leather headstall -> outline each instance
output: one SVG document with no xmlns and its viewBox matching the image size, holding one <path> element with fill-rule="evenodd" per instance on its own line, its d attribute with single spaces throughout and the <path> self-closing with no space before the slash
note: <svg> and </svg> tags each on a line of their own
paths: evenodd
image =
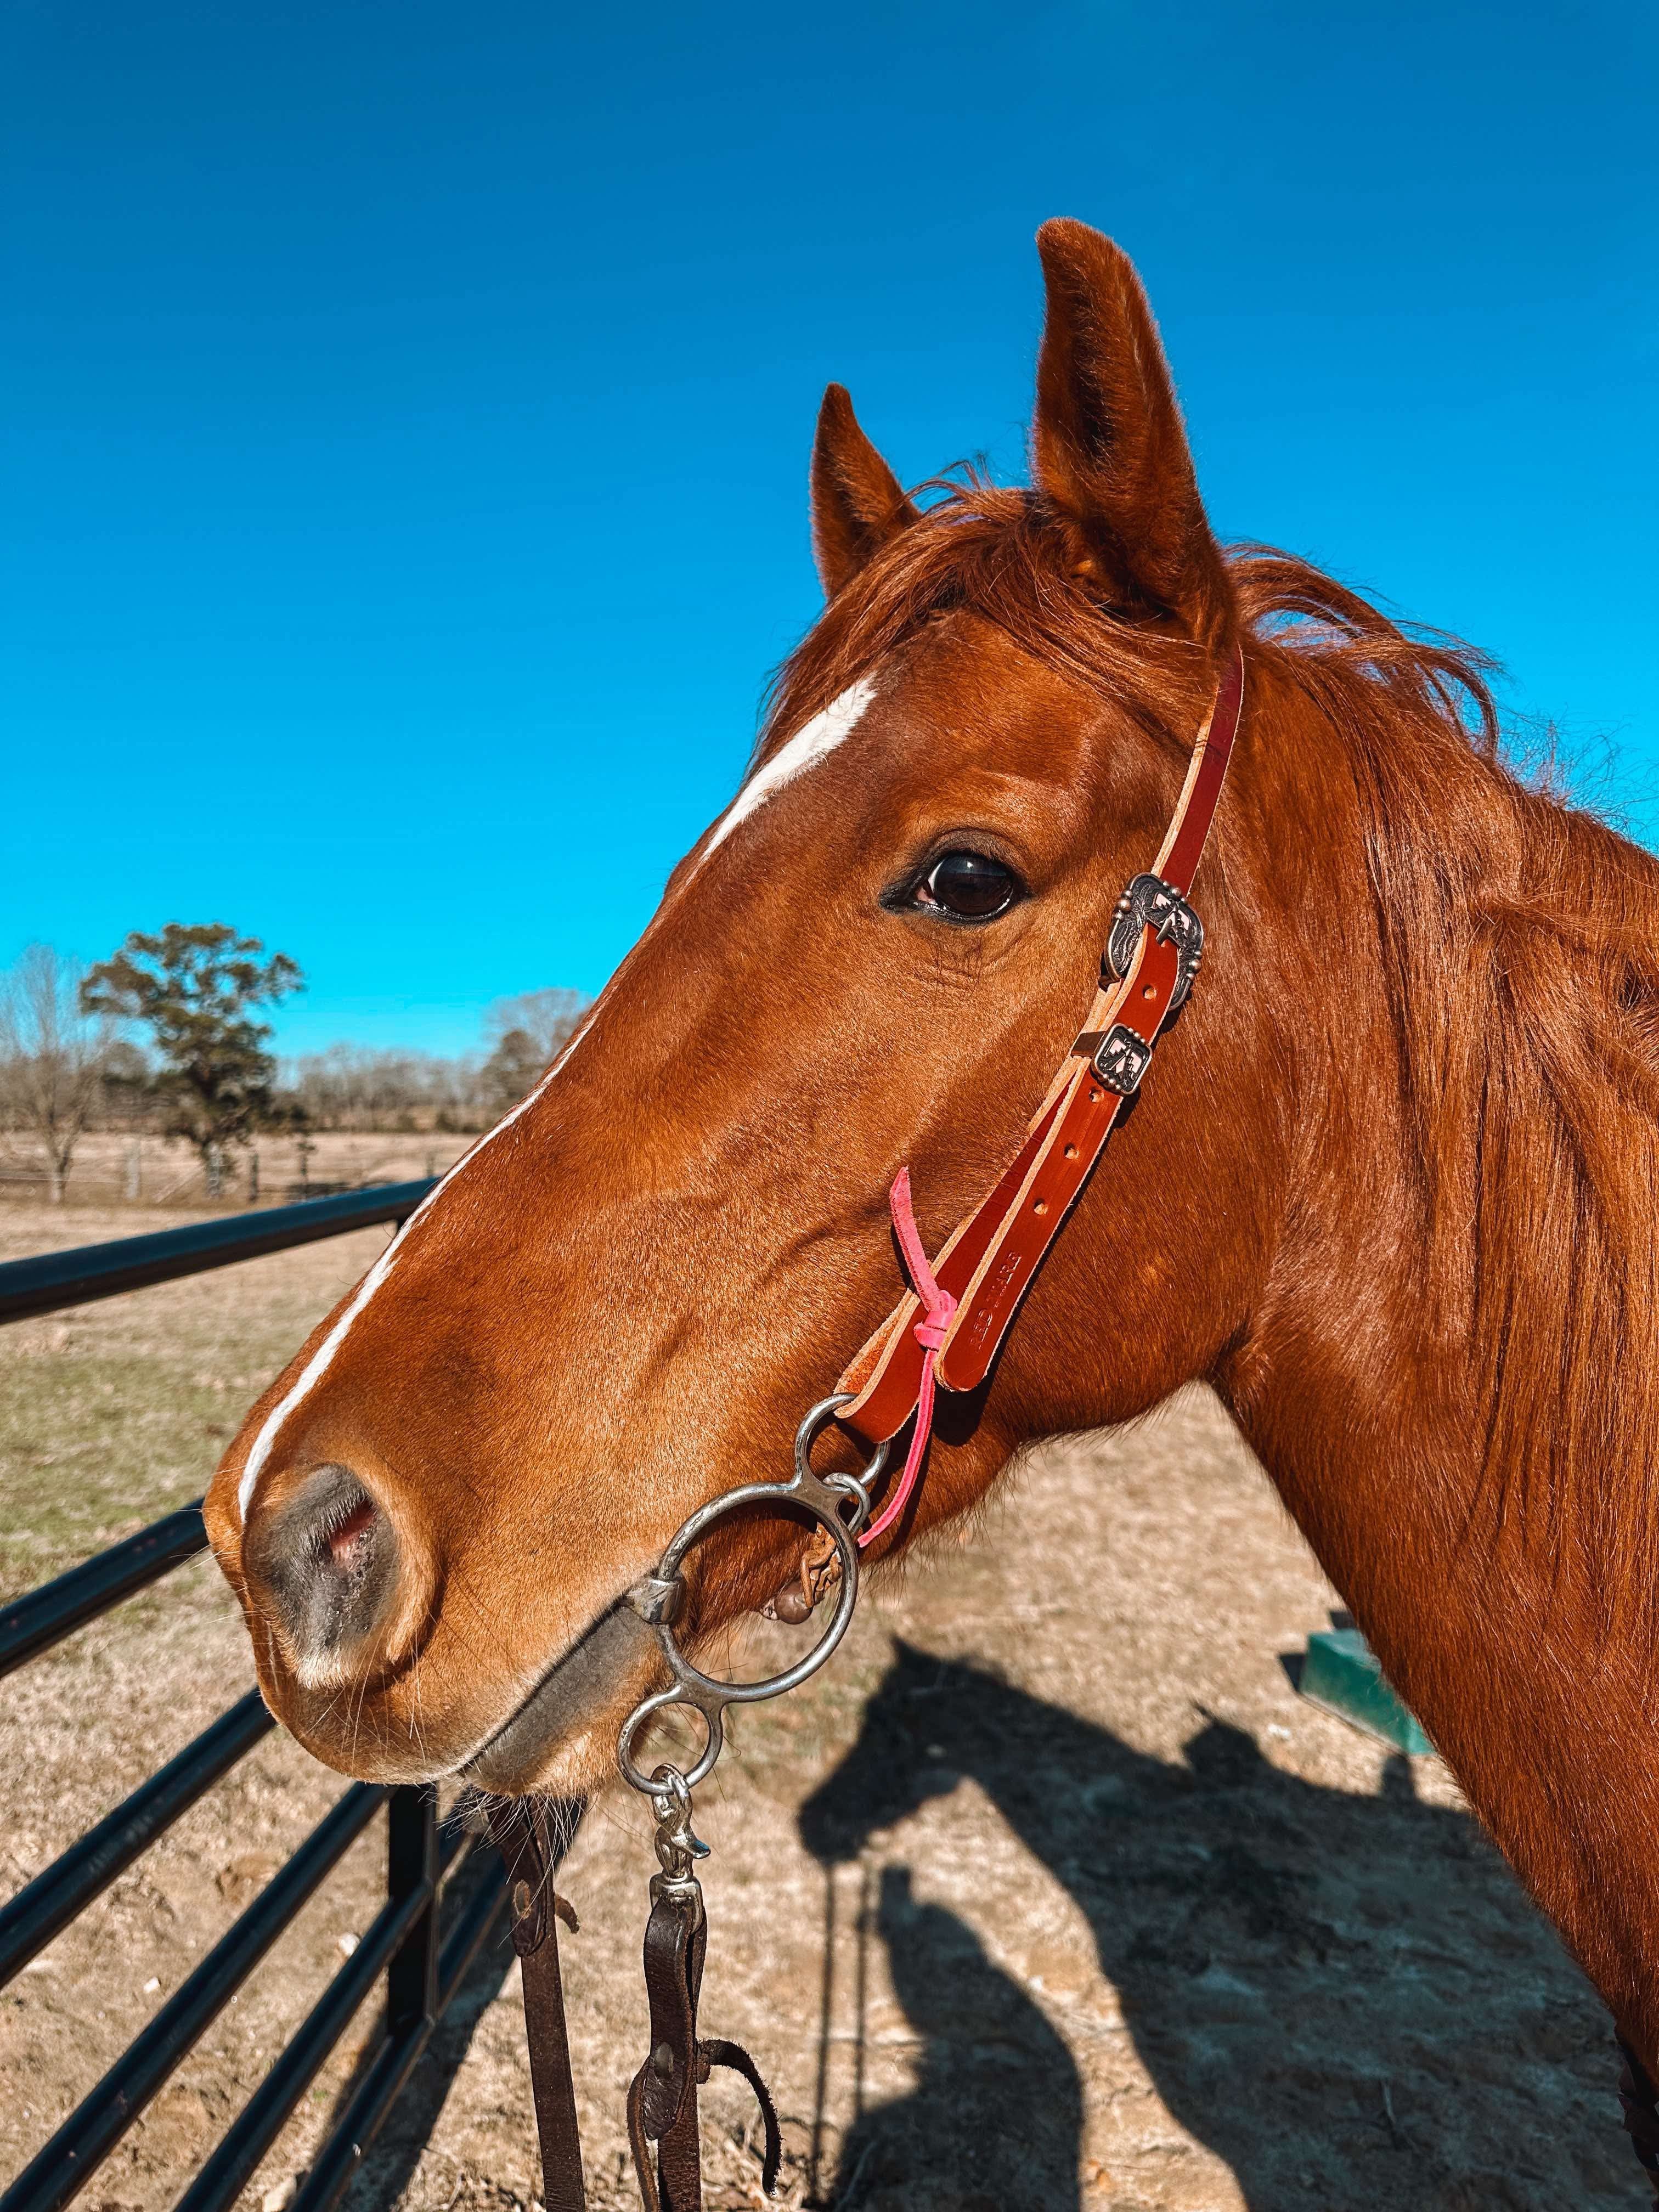
<svg viewBox="0 0 1659 2212">
<path fill-rule="evenodd" d="M 937 1286 L 956 1308 L 936 1349 L 917 1333 L 926 1323 L 923 1299 L 912 1291 L 901 1300 L 843 1373 L 837 1389 L 854 1396 L 836 1419 L 872 1446 L 890 1440 L 916 1414 L 928 1360 L 940 1389 L 970 1393 L 983 1381 L 1029 1286 L 1146 1070 L 1160 1034 L 1191 991 L 1201 958 L 1204 929 L 1188 898 L 1215 815 L 1240 721 L 1243 694 L 1243 655 L 1236 644 L 1229 654 L 1161 849 L 1149 871 L 1135 877 L 1120 900 L 1106 945 L 1100 983 L 1079 1035 L 1030 1122 L 1020 1150 L 979 1206 L 959 1224 L 932 1265 Z"/>
</svg>

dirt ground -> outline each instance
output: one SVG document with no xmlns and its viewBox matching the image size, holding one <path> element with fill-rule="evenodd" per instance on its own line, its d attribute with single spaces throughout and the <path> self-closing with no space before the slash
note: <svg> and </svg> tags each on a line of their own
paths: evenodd
<svg viewBox="0 0 1659 2212">
<path fill-rule="evenodd" d="M 1437 1761 L 1399 1759 L 1295 1697 L 1285 1665 L 1337 1601 L 1213 1400 L 1194 1391 L 1134 1431 L 1069 1443 L 1036 1454 L 968 1538 L 869 1593 L 847 1646 L 805 1692 L 744 1717 L 699 1809 L 712 1936 L 703 2018 L 759 2055 L 786 2118 L 785 2203 L 859 2212 L 1360 2212 L 1638 2207 L 1646 2192 L 1618 2124 L 1611 2035 L 1601 2008 L 1468 1818 Z M 5 1589 L 15 1591 L 198 1491 L 243 1404 L 380 1243 L 375 1231 L 0 1333 L 0 1516 Z M 279 1732 L 263 1745 L 0 1996 L 0 2176 L 21 2166 L 342 1788 Z M 1 1729 L 11 1808 L 0 1847 L 0 1894 L 8 1894 L 250 1684 L 245 1639 L 213 1570 L 194 1565 L 8 1681 Z M 521 2212 L 537 2195 L 516 1970 L 502 1942 L 489 1948 L 355 2184 L 350 2212 Z M 81 2202 L 106 2212 L 157 2212 L 172 2203 L 375 1909 L 385 1852 L 378 1825 L 358 1844 L 91 2183 Z M 627 2207 L 622 2098 L 646 2039 L 637 1954 L 652 1863 L 644 1820 L 619 1794 L 592 1810 L 559 1880 L 584 1923 L 563 1948 L 593 2201 Z M 368 2006 L 246 2195 L 272 2210 L 318 2141 L 376 2017 Z M 746 2091 L 714 2088 L 704 2131 L 714 2206 L 760 2203 Z M 0 1216 L 0 1257 L 131 1226 L 9 1205 Z"/>
</svg>

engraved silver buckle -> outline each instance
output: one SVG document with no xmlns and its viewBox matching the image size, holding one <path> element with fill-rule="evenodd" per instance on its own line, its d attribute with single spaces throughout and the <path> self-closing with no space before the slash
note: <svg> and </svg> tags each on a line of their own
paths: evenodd
<svg viewBox="0 0 1659 2212">
<path fill-rule="evenodd" d="M 1110 973 L 1120 981 L 1128 974 L 1145 930 L 1151 928 L 1161 941 L 1174 945 L 1177 957 L 1177 976 L 1169 1005 L 1171 1014 L 1185 1003 L 1203 959 L 1204 929 L 1198 915 L 1183 896 L 1158 875 L 1145 872 L 1133 878 L 1119 900 L 1106 945 L 1106 962 Z"/>
</svg>

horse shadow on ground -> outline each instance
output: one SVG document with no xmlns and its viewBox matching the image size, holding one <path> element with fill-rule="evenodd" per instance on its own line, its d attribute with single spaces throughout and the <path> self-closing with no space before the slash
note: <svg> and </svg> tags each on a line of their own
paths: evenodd
<svg viewBox="0 0 1659 2212">
<path fill-rule="evenodd" d="M 1599 2002 L 1468 1815 L 1420 1801 L 1406 1759 L 1389 1759 L 1378 1797 L 1327 1788 L 1273 1765 L 1245 1732 L 1206 1715 L 1176 1765 L 1141 1753 L 1104 1729 L 1012 1686 L 994 1671 L 900 1644 L 849 1753 L 799 1810 L 802 1838 L 825 1868 L 855 1860 L 926 1802 L 971 1779 L 1082 1911 L 1123 2024 L 1077 2002 L 1079 1961 L 1033 1942 L 1029 1917 L 992 1924 L 990 1892 L 955 1855 L 933 1875 L 888 1864 L 874 1916 L 897 1997 L 921 2045 L 913 2090 L 857 2118 L 821 2200 L 843 2212 L 1075 2212 L 1089 2075 L 1123 2086 L 1122 2033 L 1178 2127 L 1226 2161 L 1251 2212 L 1462 2212 L 1635 2206 L 1640 2178 L 1618 2125 L 1612 2032 Z M 1148 2179 L 1184 2155 L 1149 2098 L 1131 2094 L 1106 2110 L 1089 2203 L 1200 2203 Z M 997 1963 L 965 1917 L 915 1893 L 931 1887 L 963 1904 L 1015 1972 Z"/>
</svg>

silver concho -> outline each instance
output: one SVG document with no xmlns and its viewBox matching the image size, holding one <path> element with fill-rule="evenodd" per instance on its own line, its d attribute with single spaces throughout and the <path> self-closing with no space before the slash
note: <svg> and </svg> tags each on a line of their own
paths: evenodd
<svg viewBox="0 0 1659 2212">
<path fill-rule="evenodd" d="M 1105 1088 L 1125 1097 L 1135 1092 L 1152 1056 L 1152 1046 L 1127 1026 L 1119 1023 L 1106 1033 L 1094 1056 L 1093 1066 Z"/>
<path fill-rule="evenodd" d="M 1170 1006 L 1171 1014 L 1183 1004 L 1198 974 L 1202 957 L 1204 933 L 1200 918 L 1186 899 L 1154 873 L 1145 872 L 1133 878 L 1118 902 L 1107 944 L 1106 958 L 1110 973 L 1120 980 L 1127 975 L 1146 929 L 1152 928 L 1161 941 L 1174 945 L 1177 953 L 1177 975 Z"/>
</svg>

